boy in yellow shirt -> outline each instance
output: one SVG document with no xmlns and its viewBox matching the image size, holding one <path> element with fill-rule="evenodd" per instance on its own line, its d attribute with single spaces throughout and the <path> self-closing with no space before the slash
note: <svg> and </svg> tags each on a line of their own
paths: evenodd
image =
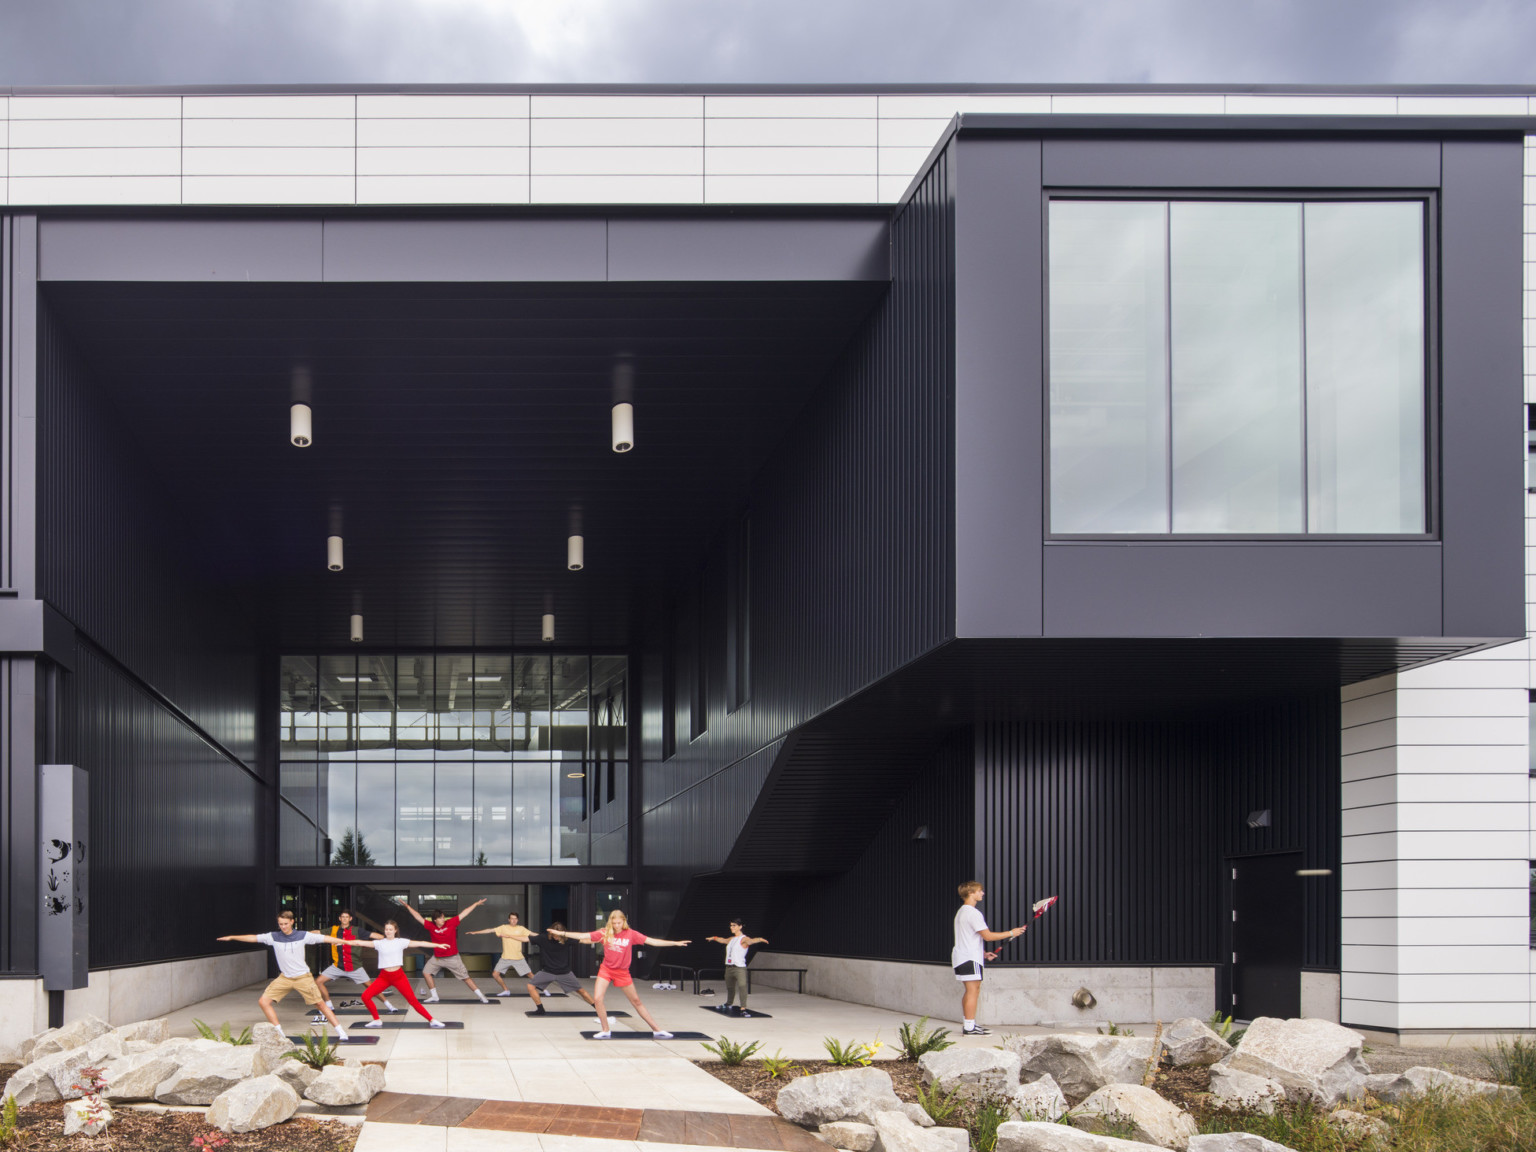
<svg viewBox="0 0 1536 1152">
<path fill-rule="evenodd" d="M 510 968 L 520 977 L 530 976 L 531 968 L 524 956 L 523 945 L 537 934 L 520 925 L 518 913 L 509 913 L 506 924 L 487 929 L 466 933 L 472 935 L 492 933 L 502 940 L 503 955 L 493 968 L 493 977 L 502 990 L 494 995 L 506 998 L 512 994 L 501 975 Z"/>
</svg>

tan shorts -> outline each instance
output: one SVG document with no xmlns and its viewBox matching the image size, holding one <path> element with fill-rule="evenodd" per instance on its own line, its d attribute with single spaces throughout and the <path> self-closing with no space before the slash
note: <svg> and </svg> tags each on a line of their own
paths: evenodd
<svg viewBox="0 0 1536 1152">
<path fill-rule="evenodd" d="M 461 956 L 456 954 L 445 957 L 434 957 L 428 960 L 424 968 L 424 975 L 435 975 L 440 972 L 445 972 L 465 982 L 470 978 Z"/>
<path fill-rule="evenodd" d="M 297 978 L 280 975 L 269 984 L 263 993 L 263 997 L 275 1002 L 280 1001 L 291 991 L 299 992 L 307 1005 L 315 1005 L 321 1003 L 324 998 L 312 974 L 307 973 L 301 977 Z"/>
</svg>

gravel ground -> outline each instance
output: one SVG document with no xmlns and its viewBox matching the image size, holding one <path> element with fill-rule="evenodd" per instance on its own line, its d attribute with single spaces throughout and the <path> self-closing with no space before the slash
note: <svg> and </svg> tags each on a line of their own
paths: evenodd
<svg viewBox="0 0 1536 1152">
<path fill-rule="evenodd" d="M 1409 1068 L 1419 1066 L 1438 1068 L 1460 1075 L 1481 1079 L 1492 1079 L 1492 1075 L 1478 1048 L 1468 1047 L 1407 1048 L 1387 1045 L 1370 1045 L 1364 1059 L 1374 1073 L 1402 1072 Z"/>
</svg>

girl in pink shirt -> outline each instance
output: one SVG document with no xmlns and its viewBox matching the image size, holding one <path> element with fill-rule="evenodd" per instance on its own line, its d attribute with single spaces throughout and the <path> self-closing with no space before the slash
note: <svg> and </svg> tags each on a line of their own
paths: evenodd
<svg viewBox="0 0 1536 1152">
<path fill-rule="evenodd" d="M 595 983 L 594 998 L 601 1029 L 593 1038 L 602 1040 L 611 1038 L 611 1029 L 604 1005 L 605 994 L 611 984 L 620 988 L 643 1020 L 650 1026 L 656 1039 L 671 1039 L 672 1033 L 661 1030 L 645 1008 L 633 984 L 630 968 L 633 947 L 646 944 L 660 947 L 687 946 L 691 941 L 672 941 L 646 936 L 629 927 L 624 913 L 616 908 L 610 914 L 604 928 L 587 933 L 576 933 L 550 928 L 548 934 L 595 945 L 601 942 L 604 950 L 603 957 Z"/>
</svg>

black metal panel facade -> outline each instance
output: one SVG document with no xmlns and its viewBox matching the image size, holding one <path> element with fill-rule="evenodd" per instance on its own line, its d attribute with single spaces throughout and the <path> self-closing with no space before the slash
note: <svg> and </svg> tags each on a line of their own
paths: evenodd
<svg viewBox="0 0 1536 1152">
<path fill-rule="evenodd" d="M 916 780 L 893 805 L 883 806 L 884 823 L 853 865 L 838 875 L 804 879 L 780 921 L 771 928 L 773 948 L 783 952 L 946 963 L 952 943 L 951 917 L 959 884 L 970 878 L 974 865 L 974 758 L 972 729 L 968 726 L 951 734 Z"/>
<path fill-rule="evenodd" d="M 91 874 L 91 968 L 104 968 L 227 952 L 213 940 L 220 935 L 263 930 L 271 916 L 271 900 L 262 880 L 265 787 L 249 772 L 153 697 L 93 646 L 80 643 L 68 690 L 76 720 L 69 759 L 87 768 L 90 781 L 90 820 L 95 859 Z"/>
<path fill-rule="evenodd" d="M 1014 960 L 1031 964 L 1215 964 L 1224 960 L 1230 857 L 1299 850 L 1305 868 L 1333 870 L 1333 875 L 1307 881 L 1304 912 L 1306 966 L 1336 970 L 1339 962 L 1339 709 L 1335 693 L 1321 693 L 1305 698 L 1224 710 L 1205 719 L 1167 722 L 1104 718 L 982 723 L 976 735 L 977 869 L 988 883 L 991 923 L 1023 923 L 1033 900 L 1055 894 L 1061 901 L 1022 943 Z M 1266 808 L 1272 826 L 1250 829 L 1247 815 Z"/>
<path fill-rule="evenodd" d="M 652 621 L 646 642 L 641 819 L 643 906 L 650 929 L 665 934 L 668 914 L 683 902 L 676 877 L 716 871 L 725 861 L 731 842 L 716 836 L 682 857 L 670 831 L 693 819 L 738 829 L 759 799 L 762 752 L 801 724 L 946 641 L 953 631 L 952 543 L 953 187 L 949 161 L 941 157 L 891 225 L 891 286 L 754 483 L 744 515 L 750 531 L 750 700 L 728 711 L 726 661 L 728 555 L 740 547 L 739 518 L 706 528 L 719 536 L 698 578 L 679 591 L 672 611 Z M 675 732 L 676 754 L 663 756 L 664 735 Z M 663 851 L 670 879 L 653 869 Z M 699 621 L 695 628 L 676 628 L 676 621 Z M 663 700 L 677 710 L 664 718 Z"/>
<path fill-rule="evenodd" d="M 220 746 L 249 765 L 255 765 L 256 668 L 254 634 L 242 600 L 197 561 L 198 551 L 222 543 L 232 526 L 191 519 L 183 512 L 188 502 L 162 490 L 133 457 L 134 445 L 125 441 L 111 404 L 98 392 L 44 300 L 38 313 L 39 595 L 95 643 L 188 716 Z"/>
</svg>

